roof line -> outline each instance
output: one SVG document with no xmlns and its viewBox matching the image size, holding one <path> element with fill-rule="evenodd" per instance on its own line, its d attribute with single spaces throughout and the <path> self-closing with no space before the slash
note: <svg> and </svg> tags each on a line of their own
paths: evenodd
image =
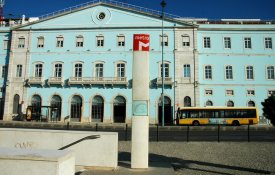
<svg viewBox="0 0 275 175">
<path fill-rule="evenodd" d="M 60 10 L 46 14 L 38 17 L 40 19 L 38 20 L 43 20 L 47 18 L 48 18 L 65 13 L 71 12 L 77 9 L 82 8 L 89 6 L 93 4 L 99 3 L 103 3 L 112 4 L 112 5 L 126 8 L 134 9 L 141 12 L 146 12 L 155 15 L 161 16 L 163 12 L 155 10 L 138 6 L 126 3 L 116 1 L 112 0 L 94 0 L 89 2 L 84 3 L 74 6 L 70 7 Z M 180 16 L 168 13 L 164 13 L 164 16 L 170 18 L 180 18 Z"/>
</svg>

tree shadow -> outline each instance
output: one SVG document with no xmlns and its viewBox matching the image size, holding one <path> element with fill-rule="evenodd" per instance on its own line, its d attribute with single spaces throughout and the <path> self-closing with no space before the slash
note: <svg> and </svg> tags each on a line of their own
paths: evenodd
<svg viewBox="0 0 275 175">
<path fill-rule="evenodd" d="M 233 175 L 232 173 L 228 173 L 227 172 L 234 171 L 239 171 L 242 173 L 251 174 L 249 173 L 262 174 L 270 174 L 275 173 L 269 171 L 251 168 L 247 168 L 238 166 L 234 166 L 221 164 L 193 160 L 187 160 L 181 159 L 174 157 L 168 157 L 161 155 L 149 153 L 149 167 L 159 167 L 170 166 L 166 168 L 170 168 L 173 167 L 175 171 L 178 171 L 186 169 L 186 170 L 190 170 L 208 173 L 214 173 L 226 175 Z M 122 167 L 129 168 L 132 166 L 130 164 L 131 160 L 131 154 L 128 152 L 119 152 L 118 157 L 118 165 Z M 221 171 L 216 171 L 213 169 L 218 168 L 222 169 L 227 171 L 225 172 L 227 173 Z M 194 164 L 198 166 L 194 167 L 193 166 Z M 197 168 L 197 167 L 201 167 L 202 168 Z M 208 167 L 207 169 L 204 167 Z M 165 162 L 165 164 L 162 163 Z"/>
</svg>

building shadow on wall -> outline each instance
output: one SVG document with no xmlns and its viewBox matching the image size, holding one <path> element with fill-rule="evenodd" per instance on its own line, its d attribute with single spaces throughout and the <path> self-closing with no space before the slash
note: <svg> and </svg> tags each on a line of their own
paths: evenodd
<svg viewBox="0 0 275 175">
<path fill-rule="evenodd" d="M 149 167 L 163 167 L 167 166 L 167 168 L 171 168 L 172 166 L 175 171 L 182 171 L 186 170 L 189 172 L 206 174 L 217 174 L 230 175 L 234 175 L 237 170 L 239 174 L 273 174 L 274 172 L 263 170 L 251 168 L 248 168 L 237 166 L 226 165 L 222 164 L 205 162 L 197 160 L 186 160 L 173 157 L 167 157 L 162 155 L 152 154 L 150 152 L 149 157 Z M 118 165 L 122 167 L 129 168 L 131 167 L 131 154 L 128 152 L 119 152 L 118 157 Z"/>
</svg>

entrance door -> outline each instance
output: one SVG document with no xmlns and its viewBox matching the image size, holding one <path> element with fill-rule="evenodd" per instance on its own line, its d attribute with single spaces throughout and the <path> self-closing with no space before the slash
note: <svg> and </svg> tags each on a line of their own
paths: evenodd
<svg viewBox="0 0 275 175">
<path fill-rule="evenodd" d="M 115 123 L 125 123 L 126 115 L 126 102 L 125 98 L 121 96 L 117 96 L 114 100 L 113 112 L 114 120 Z"/>
<path fill-rule="evenodd" d="M 173 107 L 171 105 L 171 101 L 169 97 L 165 96 L 164 99 L 164 123 L 167 124 L 165 125 L 170 124 L 168 125 L 173 124 L 173 117 L 172 113 L 173 111 Z M 159 124 L 162 124 L 162 102 L 161 97 L 159 101 L 158 114 Z"/>
</svg>

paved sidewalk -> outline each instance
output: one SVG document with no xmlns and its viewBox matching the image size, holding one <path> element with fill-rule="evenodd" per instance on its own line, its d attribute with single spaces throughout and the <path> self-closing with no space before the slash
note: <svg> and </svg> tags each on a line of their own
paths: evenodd
<svg viewBox="0 0 275 175">
<path fill-rule="evenodd" d="M 119 175 L 140 175 L 138 174 L 147 175 L 191 175 L 261 175 L 268 174 L 275 175 L 275 144 L 271 142 L 252 142 L 248 143 L 240 142 L 221 142 L 223 143 L 211 142 L 150 142 L 149 147 L 149 154 L 150 168 L 147 170 L 132 170 L 130 167 L 130 158 L 131 142 L 120 141 L 118 150 L 119 166 L 116 170 L 91 170 L 75 174 L 78 175 L 108 175 L 112 174 Z"/>
</svg>

